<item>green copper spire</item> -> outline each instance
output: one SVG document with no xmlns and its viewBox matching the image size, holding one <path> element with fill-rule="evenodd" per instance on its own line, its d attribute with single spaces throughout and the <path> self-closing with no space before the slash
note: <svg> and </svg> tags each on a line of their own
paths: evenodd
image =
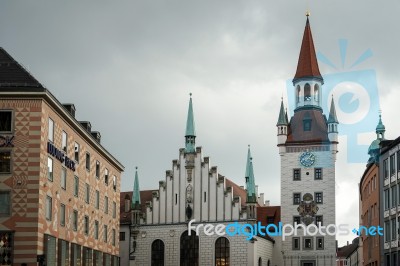
<svg viewBox="0 0 400 266">
<path fill-rule="evenodd" d="M 277 126 L 286 125 L 284 126 L 288 125 L 287 113 L 285 111 L 283 101 L 283 97 L 282 99 L 280 109 L 279 117 L 278 119 Z"/>
<path fill-rule="evenodd" d="M 245 177 L 246 181 L 247 197 L 247 203 L 256 203 L 257 201 L 257 197 L 255 187 L 255 182 L 253 166 L 252 159 L 250 151 L 250 144 L 248 150 L 248 155 L 247 160 Z"/>
<path fill-rule="evenodd" d="M 132 199 L 132 209 L 140 209 L 140 203 L 141 205 L 140 196 L 139 182 L 138 175 L 138 170 L 137 172 L 138 167 L 136 167 L 135 177 L 134 184 Z"/>
<path fill-rule="evenodd" d="M 195 137 L 196 139 L 195 128 L 194 117 L 193 112 L 192 95 L 190 92 L 190 99 L 188 112 L 186 128 L 185 141 L 186 141 L 185 150 L 187 153 L 191 153 L 195 152 Z"/>
<path fill-rule="evenodd" d="M 385 139 L 384 136 L 385 131 L 385 127 L 382 122 L 381 115 L 380 113 L 379 115 L 379 119 L 378 124 L 376 128 L 376 132 L 377 136 L 375 140 L 373 141 L 369 147 L 368 152 L 368 153 L 370 156 L 368 163 L 377 163 L 379 162 L 380 148 L 380 142 Z"/>
<path fill-rule="evenodd" d="M 334 123 L 338 124 L 338 120 L 336 114 L 335 106 L 333 98 L 333 95 L 332 97 L 330 111 L 328 121 L 328 123 Z"/>
<path fill-rule="evenodd" d="M 382 138 L 383 138 L 385 131 L 385 127 L 382 122 L 381 115 L 380 113 L 379 116 L 379 120 L 378 124 L 376 128 L 376 132 L 379 136 L 380 133 L 381 137 Z"/>
</svg>

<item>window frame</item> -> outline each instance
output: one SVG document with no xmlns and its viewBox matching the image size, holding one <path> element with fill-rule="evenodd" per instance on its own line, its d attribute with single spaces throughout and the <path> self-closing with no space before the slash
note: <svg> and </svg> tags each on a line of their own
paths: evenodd
<svg viewBox="0 0 400 266">
<path fill-rule="evenodd" d="M 1 149 L 0 152 L 0 154 L 3 154 L 3 152 L 6 159 L 7 155 L 7 153 L 9 158 L 8 161 L 8 167 L 6 167 L 8 171 L 2 172 L 2 167 L 0 167 L 0 175 L 7 175 L 12 174 L 12 150 L 8 149 Z M 7 161 L 5 159 L 4 162 L 2 160 L 2 163 L 4 163 Z"/>
<path fill-rule="evenodd" d="M 324 250 L 324 237 L 319 236 L 317 237 L 316 238 L 316 250 Z M 319 240 L 322 240 L 322 247 L 319 247 Z"/>
<path fill-rule="evenodd" d="M 80 184 L 79 177 L 75 175 L 74 176 L 74 197 L 79 197 L 79 184 L 80 186 L 79 182 Z"/>
<path fill-rule="evenodd" d="M 319 204 L 323 204 L 323 192 L 315 192 L 314 196 L 315 200 L 315 203 Z M 319 201 L 319 197 L 316 196 L 319 194 L 321 195 L 320 199 Z"/>
<path fill-rule="evenodd" d="M 301 181 L 301 168 L 294 168 L 293 171 L 293 181 Z"/>
<path fill-rule="evenodd" d="M 47 165 L 47 180 L 51 182 L 53 182 L 54 178 L 54 161 L 52 157 L 48 156 Z"/>
<path fill-rule="evenodd" d="M 95 171 L 95 175 L 98 180 L 100 177 L 100 161 L 96 160 L 96 164 L 95 168 L 96 167 Z"/>
<path fill-rule="evenodd" d="M 99 190 L 96 190 L 95 195 L 96 195 L 95 198 L 95 207 L 98 211 L 100 204 L 100 195 Z"/>
<path fill-rule="evenodd" d="M 99 221 L 97 220 L 95 220 L 94 227 L 94 239 L 98 240 L 99 238 Z"/>
<path fill-rule="evenodd" d="M 303 250 L 311 250 L 315 249 L 313 247 L 314 242 L 313 244 L 313 237 L 304 237 L 303 240 Z M 306 244 L 306 242 L 308 239 L 311 245 L 311 247 L 307 247 Z"/>
<path fill-rule="evenodd" d="M 222 236 L 217 238 L 214 244 L 214 253 L 215 265 L 229 265 L 230 263 L 230 256 L 231 251 L 230 242 L 228 238 Z M 221 262 L 222 259 L 222 264 Z"/>
<path fill-rule="evenodd" d="M 62 130 L 61 145 L 61 149 L 66 153 L 67 153 L 68 147 L 68 133 L 67 135 L 66 131 Z"/>
<path fill-rule="evenodd" d="M 73 216 L 72 221 L 73 219 L 72 223 L 73 231 L 78 231 L 78 215 L 79 215 L 77 210 L 74 209 L 73 211 L 73 215 L 71 216 Z"/>
<path fill-rule="evenodd" d="M 293 205 L 299 205 L 301 202 L 301 194 L 300 192 L 296 192 L 294 193 L 293 194 Z M 297 197 L 296 197 L 298 194 L 298 202 L 296 202 Z"/>
<path fill-rule="evenodd" d="M 321 168 L 314 168 L 314 179 L 317 180 L 322 180 L 323 178 L 323 169 Z"/>
<path fill-rule="evenodd" d="M 53 119 L 52 118 L 48 117 L 48 141 L 51 141 L 49 142 L 54 143 L 54 134 L 55 124 Z"/>
<path fill-rule="evenodd" d="M 85 215 L 84 218 L 84 233 L 86 236 L 89 235 L 90 226 L 89 225 L 89 216 Z"/>
<path fill-rule="evenodd" d="M 64 167 L 62 167 L 61 170 L 60 185 L 63 190 L 66 190 L 67 182 L 67 169 Z"/>
<path fill-rule="evenodd" d="M 53 206 L 52 197 L 48 195 L 46 195 L 46 199 L 45 216 L 46 220 L 51 221 L 52 221 L 52 208 Z"/>
<path fill-rule="evenodd" d="M 86 171 L 90 172 L 91 166 L 91 156 L 89 152 L 86 152 L 85 159 L 85 165 Z"/>
<path fill-rule="evenodd" d="M 104 213 L 107 214 L 108 214 L 108 206 L 109 208 L 108 203 L 109 203 L 108 200 L 108 196 L 105 196 L 104 199 Z"/>
<path fill-rule="evenodd" d="M 1 108 L 0 113 L 10 113 L 10 130 L 6 130 L 2 131 L 0 127 L 0 134 L 12 134 L 14 131 L 14 111 L 9 109 L 2 109 Z"/>
<path fill-rule="evenodd" d="M 7 217 L 11 216 L 12 212 L 12 197 L 11 190 L 0 190 L 0 195 L 6 195 L 5 198 L 7 202 L 8 200 L 8 208 L 7 212 L 0 212 L 0 217 Z"/>
<path fill-rule="evenodd" d="M 65 227 L 66 215 L 65 217 L 66 212 L 66 208 L 65 204 L 61 203 L 60 204 L 60 226 Z"/>
<path fill-rule="evenodd" d="M 292 250 L 301 250 L 300 237 L 292 237 Z M 297 248 L 296 245 L 296 239 L 297 241 Z"/>
<path fill-rule="evenodd" d="M 75 142 L 74 145 L 74 161 L 79 164 L 80 150 L 80 144 L 77 142 Z"/>
</svg>

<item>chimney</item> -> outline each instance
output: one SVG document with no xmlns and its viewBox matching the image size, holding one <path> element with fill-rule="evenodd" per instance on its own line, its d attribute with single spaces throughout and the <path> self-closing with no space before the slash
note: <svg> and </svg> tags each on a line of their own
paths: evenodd
<svg viewBox="0 0 400 266">
<path fill-rule="evenodd" d="M 75 118 L 75 114 L 76 110 L 74 104 L 70 103 L 65 103 L 67 104 L 63 104 L 64 108 Z"/>
<path fill-rule="evenodd" d="M 101 136 L 100 132 L 96 131 L 92 131 L 91 134 L 100 145 L 101 138 Z"/>
<path fill-rule="evenodd" d="M 78 122 L 87 130 L 87 132 L 91 133 L 91 123 L 88 121 L 82 121 Z"/>
</svg>

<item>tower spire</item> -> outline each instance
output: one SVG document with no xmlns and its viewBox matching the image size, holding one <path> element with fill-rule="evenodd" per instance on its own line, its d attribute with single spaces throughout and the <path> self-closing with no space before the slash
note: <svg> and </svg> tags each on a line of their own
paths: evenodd
<svg viewBox="0 0 400 266">
<path fill-rule="evenodd" d="M 132 198 L 132 209 L 136 210 L 139 209 L 140 209 L 141 200 L 140 199 L 139 179 L 138 178 L 138 167 L 136 167 L 134 183 L 133 193 Z"/>
<path fill-rule="evenodd" d="M 280 111 L 278 119 L 277 126 L 284 125 L 288 125 L 287 112 L 286 114 L 283 102 L 283 98 L 281 101 Z"/>
<path fill-rule="evenodd" d="M 296 73 L 293 80 L 293 83 L 303 78 L 315 78 L 323 82 L 323 79 L 320 73 L 316 55 L 315 50 L 309 19 L 309 12 L 307 12 L 306 15 L 307 16 L 305 29 L 304 31 L 302 43 L 300 52 L 298 62 Z"/>
<path fill-rule="evenodd" d="M 195 131 L 195 125 L 193 111 L 192 97 L 192 93 L 190 93 L 190 98 L 188 111 L 186 127 L 185 141 L 186 141 L 185 150 L 188 154 L 189 153 L 195 152 L 195 140 L 196 136 Z"/>
<path fill-rule="evenodd" d="M 338 123 L 338 119 L 337 118 L 335 106 L 333 97 L 332 95 L 330 110 L 328 121 L 328 123 Z"/>
<path fill-rule="evenodd" d="M 247 199 L 247 203 L 255 203 L 257 202 L 257 198 L 255 186 L 255 182 L 253 166 L 251 154 L 250 150 L 250 146 L 249 144 L 248 150 L 248 154 L 246 168 L 246 174 L 245 179 L 246 179 Z"/>
<path fill-rule="evenodd" d="M 376 129 L 377 138 L 380 139 L 384 139 L 385 127 L 382 121 L 381 114 L 380 112 L 379 117 L 379 121 L 377 126 Z"/>
</svg>

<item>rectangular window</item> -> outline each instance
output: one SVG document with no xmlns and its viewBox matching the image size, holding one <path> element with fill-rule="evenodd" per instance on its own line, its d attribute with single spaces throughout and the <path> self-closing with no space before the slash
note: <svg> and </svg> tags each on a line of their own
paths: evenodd
<svg viewBox="0 0 400 266">
<path fill-rule="evenodd" d="M 48 158 L 48 172 L 47 176 L 49 181 L 53 181 L 53 159 L 49 157 Z"/>
<path fill-rule="evenodd" d="M 85 188 L 86 188 L 85 191 L 85 202 L 88 203 L 90 202 L 90 185 L 86 183 Z"/>
<path fill-rule="evenodd" d="M 400 151 L 397 151 L 396 155 L 397 153 L 397 171 L 400 172 Z"/>
<path fill-rule="evenodd" d="M 116 182 L 116 177 L 114 174 L 112 181 L 113 190 L 116 191 L 117 181 Z"/>
<path fill-rule="evenodd" d="M 79 157 L 80 145 L 76 142 L 75 141 L 74 148 L 74 158 L 77 163 L 79 163 Z"/>
<path fill-rule="evenodd" d="M 315 195 L 315 202 L 319 204 L 322 204 L 323 202 L 323 193 L 321 192 L 316 192 Z"/>
<path fill-rule="evenodd" d="M 11 133 L 12 131 L 12 111 L 8 110 L 0 110 L 0 133 Z"/>
<path fill-rule="evenodd" d="M 48 140 L 52 142 L 54 141 L 54 121 L 50 118 L 49 117 L 48 124 Z"/>
<path fill-rule="evenodd" d="M 292 240 L 292 249 L 295 250 L 300 250 L 300 238 L 298 237 L 293 237 Z"/>
<path fill-rule="evenodd" d="M 89 171 L 90 171 L 90 153 L 87 152 L 86 155 L 86 170 Z"/>
<path fill-rule="evenodd" d="M 314 174 L 315 180 L 321 180 L 322 178 L 322 168 L 315 168 L 315 172 Z"/>
<path fill-rule="evenodd" d="M 301 221 L 300 216 L 293 216 L 293 224 L 294 226 L 297 222 L 297 224 L 301 224 Z"/>
<path fill-rule="evenodd" d="M 391 222 L 391 240 L 396 240 L 397 236 L 396 219 L 392 219 Z"/>
<path fill-rule="evenodd" d="M 79 193 L 79 178 L 76 176 L 74 176 L 74 196 L 77 197 L 78 197 Z"/>
<path fill-rule="evenodd" d="M 60 204 L 60 224 L 61 226 L 65 226 L 65 206 L 64 204 Z"/>
<path fill-rule="evenodd" d="M 316 240 L 316 249 L 319 250 L 323 250 L 324 248 L 324 238 L 322 237 L 317 237 Z"/>
<path fill-rule="evenodd" d="M 389 209 L 390 208 L 389 195 L 389 189 L 385 189 L 387 190 L 384 190 L 384 206 L 385 210 Z"/>
<path fill-rule="evenodd" d="M 11 196 L 10 191 L 0 191 L 0 216 L 7 216 L 11 215 Z"/>
<path fill-rule="evenodd" d="M 112 229 L 112 245 L 115 246 L 116 240 L 115 235 L 116 237 L 116 233 L 115 229 Z"/>
<path fill-rule="evenodd" d="M 100 162 L 98 161 L 96 161 L 96 169 L 95 173 L 96 171 L 95 175 L 96 173 L 96 178 L 99 179 L 100 177 Z"/>
<path fill-rule="evenodd" d="M 11 152 L 9 151 L 0 151 L 0 174 L 6 174 L 11 173 Z"/>
<path fill-rule="evenodd" d="M 293 204 L 295 205 L 299 205 L 301 201 L 301 193 L 294 193 L 293 196 Z"/>
<path fill-rule="evenodd" d="M 206 192 L 204 192 L 204 202 L 206 202 L 207 196 L 206 197 Z"/>
<path fill-rule="evenodd" d="M 67 133 L 64 131 L 62 131 L 62 143 L 61 147 L 63 151 L 67 153 Z"/>
<path fill-rule="evenodd" d="M 319 225 L 323 226 L 323 217 L 322 215 L 319 215 L 315 216 L 315 223 L 318 227 Z"/>
<path fill-rule="evenodd" d="M 62 167 L 61 174 L 61 184 L 60 184 L 62 189 L 66 190 L 66 184 L 67 176 L 67 172 L 66 168 Z"/>
<path fill-rule="evenodd" d="M 178 197 L 177 192 L 175 195 L 175 205 L 177 205 Z"/>
<path fill-rule="evenodd" d="M 304 238 L 303 249 L 306 250 L 312 250 L 313 248 L 313 239 L 311 238 L 306 237 Z"/>
<path fill-rule="evenodd" d="M 125 232 L 120 232 L 119 235 L 119 241 L 125 241 Z"/>
<path fill-rule="evenodd" d="M 108 213 L 108 198 L 109 197 L 105 196 L 104 201 L 104 211 L 107 215 Z"/>
<path fill-rule="evenodd" d="M 89 218 L 90 217 L 86 216 L 84 218 L 84 234 L 87 235 L 89 234 Z"/>
<path fill-rule="evenodd" d="M 390 156 L 390 174 L 391 176 L 395 174 L 395 154 L 394 154 Z"/>
<path fill-rule="evenodd" d="M 388 178 L 389 176 L 388 161 L 388 159 L 385 159 L 383 162 L 383 166 L 384 178 Z"/>
<path fill-rule="evenodd" d="M 73 230 L 76 231 L 77 231 L 78 227 L 78 212 L 79 211 L 75 210 L 73 212 L 72 223 L 73 221 Z"/>
<path fill-rule="evenodd" d="M 385 221 L 384 227 L 385 241 L 386 242 L 390 241 L 390 223 L 389 221 Z"/>
<path fill-rule="evenodd" d="M 112 217 L 115 218 L 116 218 L 116 202 L 113 202 Z"/>
<path fill-rule="evenodd" d="M 96 219 L 95 221 L 94 226 L 94 238 L 97 239 L 98 239 L 99 233 L 99 223 Z"/>
<path fill-rule="evenodd" d="M 95 207 L 97 209 L 99 209 L 99 200 L 100 202 L 99 197 L 99 192 L 97 189 L 96 192 Z"/>
<path fill-rule="evenodd" d="M 109 226 L 105 225 L 103 227 L 103 241 L 106 242 L 107 242 L 108 231 L 108 227 Z"/>
<path fill-rule="evenodd" d="M 108 184 L 108 180 L 109 176 L 108 178 L 109 172 L 107 168 L 105 170 L 105 174 L 104 181 L 107 186 Z"/>
<path fill-rule="evenodd" d="M 301 180 L 301 169 L 293 169 L 293 180 L 296 181 Z"/>
<path fill-rule="evenodd" d="M 397 205 L 397 186 L 393 186 L 392 188 L 391 186 L 391 194 L 392 204 L 392 208 L 396 207 Z"/>
<path fill-rule="evenodd" d="M 45 208 L 46 212 L 45 215 L 47 220 L 51 221 L 52 219 L 52 198 L 50 196 L 46 196 L 46 210 Z"/>
</svg>

